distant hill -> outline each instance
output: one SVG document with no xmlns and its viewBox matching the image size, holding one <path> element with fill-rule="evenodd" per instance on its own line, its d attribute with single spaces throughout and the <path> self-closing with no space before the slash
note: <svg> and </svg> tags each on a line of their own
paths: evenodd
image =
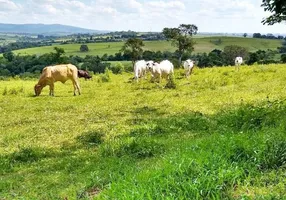
<svg viewBox="0 0 286 200">
<path fill-rule="evenodd" d="M 80 33 L 104 33 L 109 31 L 94 30 L 77 27 L 64 25 L 58 24 L 8 24 L 0 23 L 0 33 L 6 33 L 27 34 L 33 34 L 54 35 L 64 35 Z"/>
</svg>

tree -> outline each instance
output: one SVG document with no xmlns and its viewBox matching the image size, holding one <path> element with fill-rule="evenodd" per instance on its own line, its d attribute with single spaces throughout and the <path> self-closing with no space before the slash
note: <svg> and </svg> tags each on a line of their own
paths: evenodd
<svg viewBox="0 0 286 200">
<path fill-rule="evenodd" d="M 277 49 L 279 50 L 279 53 L 286 53 L 286 41 L 285 39 L 282 43 L 282 47 L 278 47 Z"/>
<path fill-rule="evenodd" d="M 80 52 L 85 52 L 89 51 L 89 49 L 87 45 L 83 44 L 80 46 Z"/>
<path fill-rule="evenodd" d="M 130 57 L 132 61 L 133 67 L 134 65 L 136 60 L 137 60 L 141 57 L 143 53 L 143 49 L 142 48 L 144 45 L 143 40 L 136 38 L 129 38 L 125 43 L 121 50 L 124 54 L 130 56 Z"/>
<path fill-rule="evenodd" d="M 243 36 L 246 37 L 247 37 L 247 33 L 244 33 Z"/>
<path fill-rule="evenodd" d="M 262 20 L 262 22 L 263 24 L 272 25 L 276 23 L 279 23 L 283 21 L 286 21 L 286 1 L 284 0 L 262 0 L 262 5 L 260 6 L 264 7 L 264 11 L 268 11 L 272 13 L 270 16 Z"/>
<path fill-rule="evenodd" d="M 172 41 L 172 45 L 178 48 L 177 50 L 179 59 L 179 63 L 181 63 L 182 58 L 183 54 L 187 51 L 192 52 L 194 49 L 194 45 L 195 43 L 192 38 L 193 35 L 197 34 L 198 28 L 196 25 L 190 24 L 182 24 L 177 28 L 164 28 L 162 32 L 165 37 L 168 41 Z"/>
<path fill-rule="evenodd" d="M 7 52 L 6 51 L 3 55 L 3 57 L 9 61 L 10 63 L 15 57 L 15 56 L 13 52 L 11 51 Z"/>
<path fill-rule="evenodd" d="M 261 38 L 262 37 L 261 33 L 253 33 L 253 38 Z"/>
<path fill-rule="evenodd" d="M 223 51 L 223 55 L 225 62 L 225 64 L 230 65 L 234 65 L 234 61 L 237 56 L 239 56 L 243 58 L 245 61 L 247 56 L 248 56 L 248 52 L 246 48 L 235 45 L 228 45 L 230 46 L 225 46 L 224 50 Z"/>
<path fill-rule="evenodd" d="M 65 54 L 65 52 L 63 48 L 54 47 L 54 51 L 55 49 L 56 53 L 51 53 L 53 58 L 53 64 L 61 64 L 66 63 L 66 58 L 61 56 L 64 54 Z"/>
<path fill-rule="evenodd" d="M 282 54 L 281 57 L 281 61 L 282 63 L 286 63 L 286 54 Z"/>
</svg>

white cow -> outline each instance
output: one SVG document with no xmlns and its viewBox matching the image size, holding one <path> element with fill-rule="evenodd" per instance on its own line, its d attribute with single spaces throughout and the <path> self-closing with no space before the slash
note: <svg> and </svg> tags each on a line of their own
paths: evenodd
<svg viewBox="0 0 286 200">
<path fill-rule="evenodd" d="M 243 58 L 241 57 L 236 57 L 235 60 L 235 67 L 239 72 L 239 67 L 243 62 Z"/>
<path fill-rule="evenodd" d="M 174 68 L 173 64 L 169 61 L 168 60 L 164 60 L 159 63 L 155 62 L 155 64 L 153 61 L 152 65 L 148 65 L 149 70 L 151 71 L 152 79 L 153 80 L 157 78 L 159 79 L 159 82 L 161 82 L 162 77 L 166 77 L 164 78 L 169 79 L 170 75 L 174 73 Z"/>
<path fill-rule="evenodd" d="M 185 70 L 185 74 L 188 79 L 191 74 L 193 70 L 194 66 L 194 61 L 193 61 L 189 59 L 185 61 L 184 60 L 183 66 Z"/>
<path fill-rule="evenodd" d="M 134 77 L 137 82 L 138 82 L 138 79 L 145 76 L 147 72 L 147 62 L 144 60 L 139 60 L 141 61 L 137 61 L 134 66 Z"/>
</svg>

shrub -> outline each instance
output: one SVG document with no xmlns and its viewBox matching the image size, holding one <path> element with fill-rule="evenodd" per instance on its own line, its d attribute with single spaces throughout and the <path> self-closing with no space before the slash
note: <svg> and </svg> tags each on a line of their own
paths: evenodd
<svg viewBox="0 0 286 200">
<path fill-rule="evenodd" d="M 108 69 L 106 69 L 104 74 L 100 74 L 99 77 L 99 79 L 100 77 L 99 82 L 109 82 L 110 80 L 110 70 Z"/>
<path fill-rule="evenodd" d="M 124 63 L 124 71 L 127 72 L 133 72 L 134 69 L 132 64 L 130 63 Z"/>
<path fill-rule="evenodd" d="M 166 85 L 165 84 L 165 88 L 170 89 L 176 89 L 177 87 L 176 83 L 175 82 L 174 75 L 173 74 L 169 76 L 169 79 Z"/>
<path fill-rule="evenodd" d="M 117 62 L 115 65 L 111 65 L 110 70 L 113 72 L 111 73 L 118 74 L 122 74 L 122 73 L 124 70 L 124 66 L 121 62 Z"/>
<path fill-rule="evenodd" d="M 5 87 L 2 94 L 4 96 L 8 94 L 8 92 L 7 87 Z"/>
<path fill-rule="evenodd" d="M 90 50 L 89 49 L 87 45 L 83 44 L 80 46 L 80 51 L 82 52 L 86 52 Z"/>
</svg>

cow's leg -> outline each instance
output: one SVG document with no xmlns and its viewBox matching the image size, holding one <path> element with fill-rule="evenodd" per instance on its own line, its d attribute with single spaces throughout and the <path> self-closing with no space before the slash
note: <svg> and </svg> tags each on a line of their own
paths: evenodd
<svg viewBox="0 0 286 200">
<path fill-rule="evenodd" d="M 76 83 L 77 82 L 73 81 L 74 92 L 74 96 L 76 96 L 76 88 L 77 90 L 76 86 Z"/>
<path fill-rule="evenodd" d="M 49 94 L 50 96 L 54 96 L 54 83 L 52 81 L 49 85 L 50 89 L 50 93 Z"/>
<path fill-rule="evenodd" d="M 188 79 L 190 79 L 190 76 L 192 73 L 193 68 L 191 68 L 188 72 Z"/>
<path fill-rule="evenodd" d="M 80 87 L 78 81 L 79 80 L 75 80 L 74 82 L 73 80 L 74 92 L 74 96 L 76 96 L 76 90 L 78 90 L 79 96 L 81 94 Z"/>
</svg>

